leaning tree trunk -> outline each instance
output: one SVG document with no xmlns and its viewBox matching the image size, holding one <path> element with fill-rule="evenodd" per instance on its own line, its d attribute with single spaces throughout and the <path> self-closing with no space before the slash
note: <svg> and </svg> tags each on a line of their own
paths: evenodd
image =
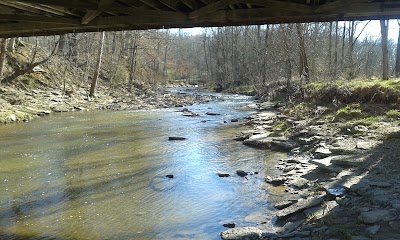
<svg viewBox="0 0 400 240">
<path fill-rule="evenodd" d="M 90 97 L 94 97 L 94 94 L 98 78 L 100 70 L 101 65 L 101 61 L 103 52 L 104 42 L 104 36 L 105 36 L 104 32 L 101 32 L 100 39 L 98 56 L 97 61 L 96 68 L 92 81 L 89 95 Z"/>
<path fill-rule="evenodd" d="M 389 26 L 388 20 L 380 20 L 381 29 L 382 45 L 382 69 L 382 80 L 388 80 L 389 78 L 389 70 L 388 51 L 388 24 Z"/>
</svg>

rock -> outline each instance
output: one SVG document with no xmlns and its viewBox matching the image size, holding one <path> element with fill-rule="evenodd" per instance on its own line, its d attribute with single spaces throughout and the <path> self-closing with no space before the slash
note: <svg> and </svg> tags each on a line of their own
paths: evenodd
<svg viewBox="0 0 400 240">
<path fill-rule="evenodd" d="M 15 114 L 10 114 L 12 115 L 9 115 L 10 120 L 14 122 L 18 119 L 17 118 Z"/>
<path fill-rule="evenodd" d="M 287 181 L 287 178 L 281 177 L 272 178 L 268 176 L 265 178 L 265 182 L 270 183 L 270 184 L 275 186 L 279 186 L 283 184 Z"/>
<path fill-rule="evenodd" d="M 238 175 L 241 177 L 244 177 L 248 175 L 248 173 L 242 170 L 237 170 L 236 173 Z"/>
<path fill-rule="evenodd" d="M 380 227 L 380 225 L 374 225 L 372 226 L 367 228 L 366 230 L 369 234 L 374 235 L 379 231 Z"/>
<path fill-rule="evenodd" d="M 297 202 L 297 200 L 284 200 L 286 201 L 282 201 L 275 204 L 274 207 L 279 210 L 281 210 L 290 206 Z"/>
<path fill-rule="evenodd" d="M 222 114 L 217 113 L 207 112 L 204 114 L 212 116 L 217 116 Z"/>
<path fill-rule="evenodd" d="M 166 178 L 170 178 L 170 179 L 174 178 L 174 175 L 172 174 L 168 174 L 167 176 L 166 174 Z"/>
<path fill-rule="evenodd" d="M 252 227 L 245 227 L 241 228 L 233 228 L 222 232 L 221 234 L 221 238 L 224 240 L 258 240 L 262 235 L 262 230 L 258 229 L 260 228 Z"/>
<path fill-rule="evenodd" d="M 351 240 L 372 240 L 370 238 L 363 236 L 353 236 L 352 235 Z"/>
<path fill-rule="evenodd" d="M 314 153 L 315 153 L 316 157 L 320 158 L 324 158 L 329 157 L 332 153 L 329 149 L 329 148 L 320 147 L 316 149 Z"/>
<path fill-rule="evenodd" d="M 301 178 L 298 178 L 290 182 L 290 184 L 294 187 L 298 189 L 302 189 L 308 187 L 309 185 L 309 181 L 306 179 L 299 177 Z"/>
<path fill-rule="evenodd" d="M 276 216 L 277 216 L 278 219 L 282 219 L 287 217 L 290 215 L 305 209 L 321 204 L 324 198 L 322 197 L 324 196 L 318 196 L 316 197 L 310 197 L 301 201 L 299 201 L 296 203 L 290 206 L 289 207 L 279 211 Z"/>
<path fill-rule="evenodd" d="M 358 166 L 365 161 L 365 157 L 364 156 L 356 155 L 344 155 L 340 156 L 336 156 L 333 160 L 332 158 L 331 163 L 339 166 L 350 167 Z"/>
<path fill-rule="evenodd" d="M 327 199 L 334 200 L 338 197 L 343 197 L 345 193 L 345 189 L 342 187 L 333 187 L 335 188 L 330 188 L 326 189 L 327 197 Z"/>
<path fill-rule="evenodd" d="M 300 221 L 293 222 L 289 222 L 285 223 L 283 227 L 279 230 L 278 229 L 278 234 L 287 234 L 294 231 L 296 229 L 301 226 L 304 222 L 304 220 L 298 220 Z"/>
<path fill-rule="evenodd" d="M 190 117 L 198 117 L 199 115 L 199 114 L 192 112 L 188 111 L 190 112 L 185 112 L 181 115 L 183 116 Z"/>
<path fill-rule="evenodd" d="M 393 185 L 387 182 L 383 182 L 375 181 L 371 182 L 370 180 L 369 184 L 370 186 L 384 188 L 390 187 Z"/>
<path fill-rule="evenodd" d="M 379 144 L 382 142 L 376 141 L 358 141 L 356 145 L 357 150 L 358 149 L 365 150 L 370 150 L 374 148 Z"/>
<path fill-rule="evenodd" d="M 239 122 L 239 119 L 237 118 L 235 119 L 231 119 L 231 122 Z"/>
<path fill-rule="evenodd" d="M 318 168 L 326 170 L 333 172 L 337 172 L 338 173 L 343 170 L 339 167 L 332 164 L 332 160 L 336 158 L 336 156 L 332 156 L 322 159 L 316 159 L 310 160 L 310 163 L 314 164 L 318 166 Z"/>
<path fill-rule="evenodd" d="M 390 204 L 392 207 L 393 208 L 397 210 L 400 210 L 400 200 L 394 199 L 396 200 L 392 200 L 390 203 Z"/>
<path fill-rule="evenodd" d="M 314 220 L 319 219 L 323 217 L 332 211 L 337 211 L 338 205 L 339 204 L 335 201 L 325 201 L 319 206 L 317 206 L 304 210 L 304 213 L 308 216 L 313 216 Z"/>
<path fill-rule="evenodd" d="M 294 142 L 285 137 L 270 137 L 268 136 L 272 133 L 269 132 L 265 132 L 267 133 L 252 136 L 248 139 L 243 142 L 245 145 L 249 145 L 257 148 L 264 149 L 271 149 L 277 151 L 289 151 L 297 146 L 298 145 Z"/>
<path fill-rule="evenodd" d="M 354 126 L 353 129 L 352 133 L 358 133 L 367 132 L 368 130 L 368 128 L 362 125 L 356 125 L 358 126 Z"/>
<path fill-rule="evenodd" d="M 376 209 L 378 210 L 374 210 L 366 212 L 362 212 L 358 217 L 359 220 L 365 223 L 370 224 L 376 223 L 382 221 L 389 221 L 390 219 L 390 213 L 388 210 L 380 209 Z"/>
<path fill-rule="evenodd" d="M 222 225 L 225 227 L 228 228 L 235 228 L 236 224 L 234 223 L 226 223 Z"/>
<path fill-rule="evenodd" d="M 218 173 L 216 174 L 220 177 L 228 177 L 231 175 L 228 173 Z"/>
<path fill-rule="evenodd" d="M 83 107 L 75 106 L 74 109 L 80 111 L 88 111 L 89 109 Z"/>
<path fill-rule="evenodd" d="M 182 137 L 172 136 L 167 139 L 171 141 L 178 140 L 185 140 L 188 138 Z"/>
</svg>

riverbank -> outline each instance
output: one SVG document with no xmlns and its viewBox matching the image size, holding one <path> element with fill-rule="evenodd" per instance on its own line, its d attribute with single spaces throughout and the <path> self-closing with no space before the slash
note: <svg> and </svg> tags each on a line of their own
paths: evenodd
<svg viewBox="0 0 400 240">
<path fill-rule="evenodd" d="M 252 147 L 288 152 L 288 157 L 280 160 L 276 167 L 281 174 L 266 177 L 265 181 L 274 190 L 284 192 L 278 199 L 275 195 L 269 197 L 276 210 L 273 222 L 260 223 L 255 227 L 228 230 L 222 233 L 222 239 L 234 239 L 241 236 L 247 236 L 252 239 L 400 239 L 400 199 L 400 167 L 398 163 L 400 159 L 400 128 L 398 118 L 398 112 L 392 104 L 350 104 L 338 106 L 319 105 L 315 103 L 286 106 L 266 102 L 259 104 L 259 112 L 246 119 L 250 129 L 241 133 L 236 139 Z M 269 227 L 273 224 L 274 228 Z"/>
<path fill-rule="evenodd" d="M 204 103 L 213 100 L 218 100 L 215 96 L 193 93 L 189 94 L 184 91 L 172 92 L 167 90 L 155 91 L 148 91 L 145 93 L 132 93 L 120 91 L 116 92 L 104 87 L 99 87 L 95 98 L 88 97 L 88 93 L 86 89 L 82 88 L 78 89 L 73 92 L 63 93 L 62 89 L 53 89 L 49 88 L 45 90 L 33 89 L 35 90 L 24 90 L 9 86 L 2 86 L 0 89 L 0 123 L 23 122 L 27 122 L 39 117 L 54 113 L 74 111 L 103 110 L 128 110 L 149 109 L 187 106 L 200 103 Z"/>
</svg>

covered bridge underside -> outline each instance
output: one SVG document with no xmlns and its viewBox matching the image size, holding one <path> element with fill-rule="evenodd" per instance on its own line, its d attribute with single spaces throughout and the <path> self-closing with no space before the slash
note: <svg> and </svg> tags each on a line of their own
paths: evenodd
<svg viewBox="0 0 400 240">
<path fill-rule="evenodd" d="M 400 0 L 17 0 L 0 0 L 0 37 L 26 36 L 37 35 L 52 35 L 76 32 L 115 30 L 125 30 L 161 28 L 200 27 L 280 23 L 308 22 L 321 21 L 397 18 L 400 16 Z"/>
</svg>

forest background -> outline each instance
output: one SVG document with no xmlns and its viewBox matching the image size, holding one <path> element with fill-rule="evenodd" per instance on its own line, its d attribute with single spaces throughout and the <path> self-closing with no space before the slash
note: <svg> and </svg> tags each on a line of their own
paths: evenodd
<svg viewBox="0 0 400 240">
<path fill-rule="evenodd" d="M 1 43 L 0 66 L 1 84 L 13 84 L 24 88 L 61 87 L 66 91 L 73 91 L 77 87 L 87 88 L 91 96 L 95 95 L 96 83 L 115 90 L 154 90 L 175 80 L 181 80 L 196 84 L 202 84 L 218 91 L 226 91 L 252 94 L 267 98 L 272 96 L 279 90 L 295 93 L 301 92 L 302 86 L 311 82 L 327 82 L 339 80 L 347 81 L 361 79 L 366 80 L 387 79 L 391 76 L 398 77 L 400 73 L 399 41 L 389 38 L 397 29 L 389 31 L 388 20 L 364 21 L 290 24 L 204 28 L 196 34 L 181 30 L 167 30 L 127 31 L 92 33 L 74 33 L 58 36 L 46 36 L 3 39 Z M 62 75 L 66 79 L 55 79 L 50 76 L 32 80 L 27 74 L 43 72 L 53 63 L 58 63 L 58 76 Z M 18 50 L 19 45 L 29 45 L 26 51 Z M 374 27 L 381 26 L 373 34 L 369 34 Z M 391 28 L 399 23 L 391 20 Z M 21 56 L 29 60 L 21 61 Z"/>
</svg>

